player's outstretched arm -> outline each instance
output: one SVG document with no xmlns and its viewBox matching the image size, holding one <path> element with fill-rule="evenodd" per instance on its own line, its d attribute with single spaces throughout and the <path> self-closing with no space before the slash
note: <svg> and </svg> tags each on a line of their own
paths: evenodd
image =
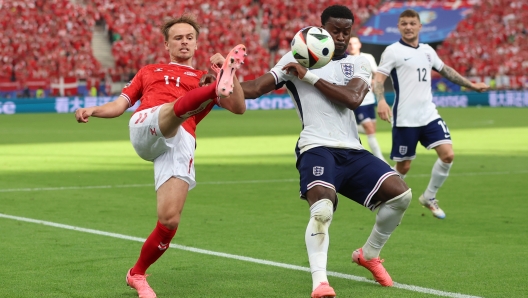
<svg viewBox="0 0 528 298">
<path fill-rule="evenodd" d="M 275 79 L 273 75 L 269 73 L 267 73 L 253 80 L 245 81 L 240 83 L 243 92 L 246 99 L 255 99 L 271 91 L 275 90 Z"/>
<path fill-rule="evenodd" d="M 384 94 L 385 92 L 384 87 L 384 83 L 387 78 L 387 76 L 382 73 L 378 72 L 374 75 L 373 84 L 373 92 L 376 97 L 377 101 L 378 101 L 377 112 L 380 118 L 385 121 L 391 122 L 392 112 L 389 106 L 386 101 Z"/>
<path fill-rule="evenodd" d="M 450 67 L 446 65 L 444 65 L 444 66 L 440 72 L 440 74 L 452 82 L 456 84 L 473 90 L 479 92 L 483 92 L 489 89 L 489 85 L 488 87 L 485 83 L 479 82 L 481 83 L 473 83 L 459 74 L 457 71 Z"/>
<path fill-rule="evenodd" d="M 103 105 L 99 106 L 84 108 L 77 109 L 75 113 L 75 117 L 78 123 L 87 123 L 89 117 L 108 118 L 112 118 L 117 117 L 123 114 L 129 107 L 129 103 L 127 99 L 123 96 L 119 96 L 116 100 L 107 103 Z"/>
</svg>

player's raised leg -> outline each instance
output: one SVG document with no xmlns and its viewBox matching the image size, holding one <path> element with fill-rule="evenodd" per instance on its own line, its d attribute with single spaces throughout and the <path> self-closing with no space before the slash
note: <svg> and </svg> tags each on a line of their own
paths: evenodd
<svg viewBox="0 0 528 298">
<path fill-rule="evenodd" d="M 223 65 L 221 68 L 217 68 L 213 63 L 213 69 L 218 72 L 218 76 L 216 82 L 216 93 L 220 98 L 227 97 L 233 94 L 234 84 L 233 80 L 236 70 L 240 68 L 244 61 L 245 55 L 247 57 L 246 48 L 243 44 L 239 44 L 232 49 L 227 56 Z"/>
<path fill-rule="evenodd" d="M 376 222 L 369 237 L 363 247 L 358 249 L 353 252 L 352 257 L 353 262 L 368 269 L 372 274 L 375 280 L 383 286 L 393 286 L 392 279 L 382 264 L 383 260 L 379 258 L 380 252 L 392 233 L 400 223 L 412 199 L 412 195 L 411 191 L 399 176 L 393 175 L 386 179 L 374 197 L 375 201 L 383 201 L 376 216 Z"/>
</svg>

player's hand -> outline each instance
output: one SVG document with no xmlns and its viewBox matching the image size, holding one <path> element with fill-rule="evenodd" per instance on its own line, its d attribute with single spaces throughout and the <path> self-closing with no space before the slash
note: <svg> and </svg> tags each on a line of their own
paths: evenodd
<svg viewBox="0 0 528 298">
<path fill-rule="evenodd" d="M 200 80 L 199 85 L 200 86 L 206 86 L 212 83 L 216 80 L 216 76 L 213 74 L 210 73 L 203 75 Z"/>
<path fill-rule="evenodd" d="M 287 73 L 298 77 L 298 78 L 302 80 L 306 74 L 308 70 L 304 67 L 298 63 L 292 62 L 290 62 L 283 67 L 282 70 L 286 71 Z"/>
<path fill-rule="evenodd" d="M 75 117 L 78 123 L 86 123 L 88 122 L 88 118 L 92 115 L 93 111 L 93 109 L 87 108 L 80 108 L 75 111 Z"/>
<path fill-rule="evenodd" d="M 473 83 L 472 85 L 472 89 L 478 92 L 483 92 L 488 90 L 489 88 L 489 86 L 482 82 L 478 82 L 480 83 Z"/>
<path fill-rule="evenodd" d="M 210 64 L 212 65 L 216 65 L 218 67 L 222 67 L 223 63 L 224 63 L 225 59 L 220 53 L 215 53 L 214 55 L 210 57 Z"/>
<path fill-rule="evenodd" d="M 378 102 L 377 111 L 378 115 L 381 119 L 390 123 L 391 123 L 392 117 L 392 112 L 389 106 L 385 100 L 381 100 Z"/>
</svg>

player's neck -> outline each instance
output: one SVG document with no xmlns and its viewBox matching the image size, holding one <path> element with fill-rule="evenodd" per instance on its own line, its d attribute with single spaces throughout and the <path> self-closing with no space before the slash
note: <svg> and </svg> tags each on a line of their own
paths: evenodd
<svg viewBox="0 0 528 298">
<path fill-rule="evenodd" d="M 192 58 L 186 59 L 179 59 L 176 57 L 171 57 L 171 63 L 174 63 L 187 66 L 192 67 Z"/>
<path fill-rule="evenodd" d="M 415 48 L 418 47 L 419 43 L 419 42 L 418 38 L 412 39 L 407 39 L 403 38 L 403 35 L 402 38 L 401 38 L 403 42 Z"/>
</svg>

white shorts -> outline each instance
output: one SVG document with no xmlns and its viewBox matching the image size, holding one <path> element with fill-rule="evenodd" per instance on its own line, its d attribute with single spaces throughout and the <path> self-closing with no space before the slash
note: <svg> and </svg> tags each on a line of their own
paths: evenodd
<svg viewBox="0 0 528 298">
<path fill-rule="evenodd" d="M 130 140 L 137 154 L 143 159 L 154 163 L 155 185 L 156 190 L 171 177 L 175 177 L 189 183 L 189 191 L 196 186 L 194 164 L 195 138 L 180 125 L 176 136 L 170 138 L 166 138 L 161 134 L 158 121 L 160 108 L 162 106 L 157 106 L 149 109 L 143 110 L 134 114 L 129 121 Z"/>
</svg>

